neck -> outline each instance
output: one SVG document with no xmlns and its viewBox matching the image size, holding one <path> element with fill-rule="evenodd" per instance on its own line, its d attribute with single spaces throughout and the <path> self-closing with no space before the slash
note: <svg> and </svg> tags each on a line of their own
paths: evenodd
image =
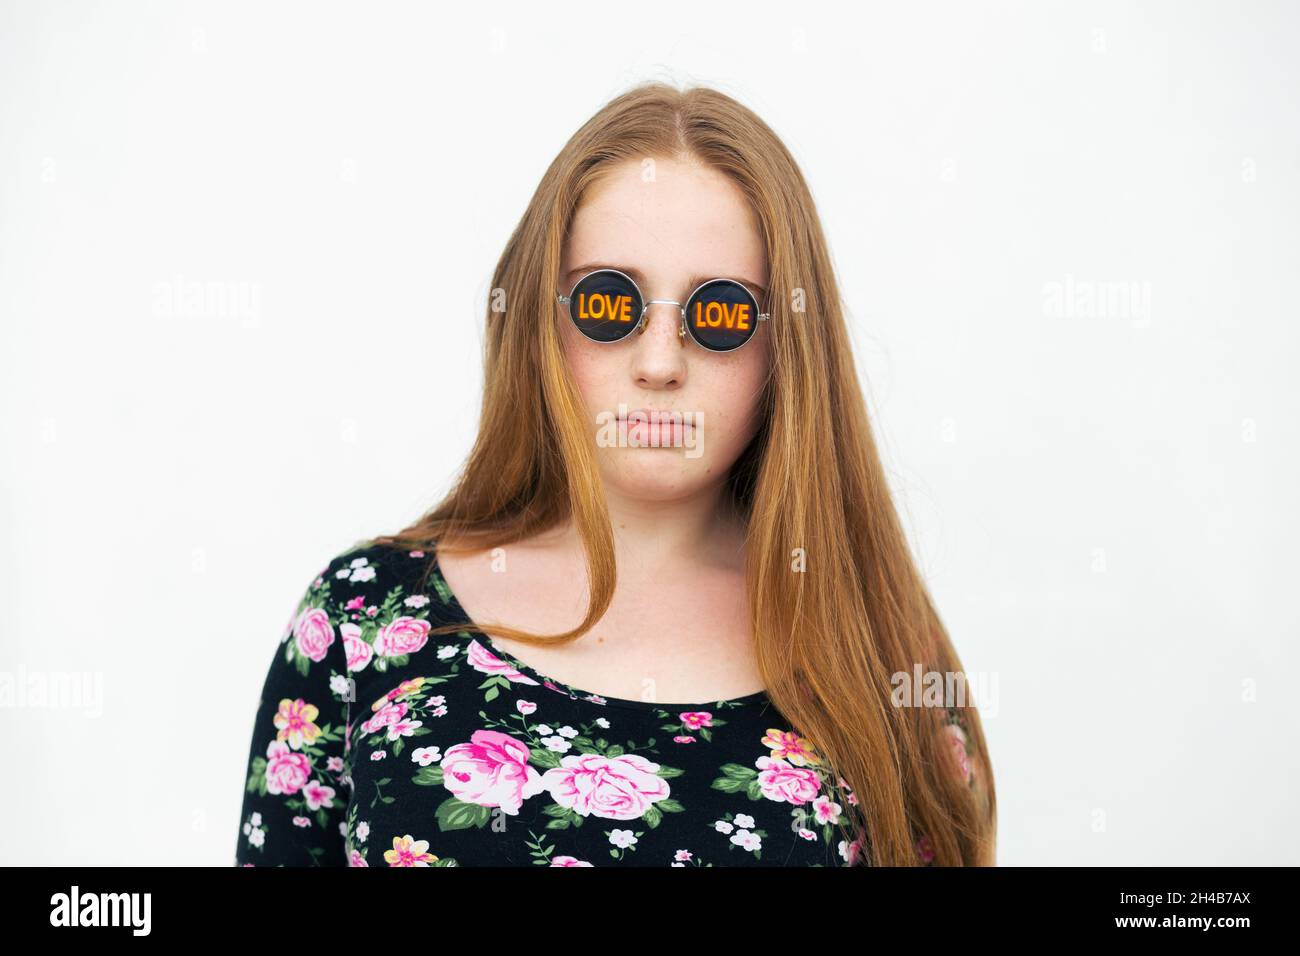
<svg viewBox="0 0 1300 956">
<path fill-rule="evenodd" d="M 615 556 L 620 571 L 630 574 L 652 574 L 682 569 L 685 563 L 697 567 L 708 565 L 732 568 L 742 568 L 744 557 L 744 527 L 723 482 L 693 494 L 669 500 L 651 500 L 641 497 L 632 497 L 606 486 L 606 499 L 613 533 Z M 570 520 L 558 534 L 576 549 L 581 545 L 575 528 Z"/>
</svg>

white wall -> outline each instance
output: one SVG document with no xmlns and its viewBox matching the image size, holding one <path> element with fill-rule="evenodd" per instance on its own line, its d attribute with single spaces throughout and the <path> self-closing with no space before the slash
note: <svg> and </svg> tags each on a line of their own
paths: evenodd
<svg viewBox="0 0 1300 956">
<path fill-rule="evenodd" d="M 786 140 L 815 190 L 852 317 L 861 369 L 905 521 L 967 669 L 997 681 L 984 712 L 998 775 L 1001 864 L 1298 863 L 1297 753 L 1287 709 L 1300 629 L 1296 601 L 1296 267 L 1300 260 L 1300 14 L 1287 3 L 897 4 L 735 4 L 592 5 L 559 17 L 543 5 L 27 3 L 0 6 L 0 674 L 90 673 L 103 695 L 90 707 L 0 706 L 0 863 L 230 864 L 254 703 L 285 619 L 324 561 L 362 536 L 397 528 L 439 498 L 471 444 L 478 404 L 480 329 L 491 268 L 543 170 L 570 133 L 608 98 L 644 77 L 713 84 L 755 108 Z M 242 305 L 186 300 L 185 282 L 247 295 Z M 1127 312 L 1100 316 L 1081 297 L 1111 289 Z"/>
</svg>

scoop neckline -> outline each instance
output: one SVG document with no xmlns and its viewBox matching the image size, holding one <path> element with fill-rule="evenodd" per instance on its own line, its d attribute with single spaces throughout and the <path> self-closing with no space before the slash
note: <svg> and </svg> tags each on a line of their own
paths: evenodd
<svg viewBox="0 0 1300 956">
<path fill-rule="evenodd" d="M 476 633 L 465 632 L 467 636 L 477 641 L 496 657 L 542 685 L 562 692 L 576 700 L 583 700 L 596 706 L 613 706 L 631 709 L 694 712 L 753 705 L 770 701 L 767 690 L 763 689 L 740 697 L 691 703 L 646 701 L 612 697 L 583 689 L 546 675 L 498 646 L 487 633 L 480 631 Z M 445 593 L 436 595 L 463 623 L 478 626 L 463 606 L 443 574 L 435 543 L 426 547 L 425 551 L 431 563 L 431 573 L 437 575 Z"/>
</svg>

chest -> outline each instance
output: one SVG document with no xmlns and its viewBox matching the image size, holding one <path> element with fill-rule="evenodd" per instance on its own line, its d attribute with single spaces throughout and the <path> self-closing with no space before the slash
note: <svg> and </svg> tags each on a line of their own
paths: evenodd
<svg viewBox="0 0 1300 956">
<path fill-rule="evenodd" d="M 546 647 L 494 636 L 492 640 L 502 650 L 554 680 L 604 696 L 637 700 L 686 701 L 722 700 L 747 695 L 763 687 L 755 656 L 747 592 L 742 574 L 706 571 L 667 579 L 643 580 L 623 574 L 610 606 L 590 631 L 570 643 Z M 442 561 L 441 568 L 445 580 L 472 621 L 501 623 L 535 633 L 557 633 L 577 627 L 585 613 L 588 593 L 584 577 L 537 562 L 517 559 L 507 573 L 493 572 L 485 561 Z"/>
<path fill-rule="evenodd" d="M 474 653 L 438 654 L 432 645 L 399 670 L 361 673 L 345 759 L 351 787 L 344 830 L 350 857 L 370 866 L 782 866 L 839 866 L 839 835 L 832 825 L 840 809 L 827 798 L 828 772 L 800 751 L 781 714 L 768 704 L 723 706 L 707 711 L 680 712 L 652 705 L 602 706 L 478 668 Z"/>
</svg>

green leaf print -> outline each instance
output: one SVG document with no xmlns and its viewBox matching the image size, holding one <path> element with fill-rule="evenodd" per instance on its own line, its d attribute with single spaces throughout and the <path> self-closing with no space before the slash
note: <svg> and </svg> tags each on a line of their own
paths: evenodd
<svg viewBox="0 0 1300 956">
<path fill-rule="evenodd" d="M 561 755 L 545 747 L 537 747 L 535 748 L 530 748 L 530 763 L 538 767 L 545 769 L 558 768 L 561 764 Z"/>
<path fill-rule="evenodd" d="M 442 766 L 427 766 L 420 769 L 413 778 L 413 782 L 419 785 L 432 786 L 438 786 L 443 784 L 444 776 Z"/>
<path fill-rule="evenodd" d="M 443 604 L 449 604 L 451 600 L 451 594 L 447 585 L 439 572 L 435 571 L 431 573 L 430 577 L 436 592 Z"/>
<path fill-rule="evenodd" d="M 259 756 L 253 759 L 250 766 L 250 772 L 246 790 L 250 793 L 255 792 L 262 796 L 266 796 L 266 773 L 267 761 L 265 757 Z"/>
<path fill-rule="evenodd" d="M 484 826 L 489 820 L 491 815 L 490 808 L 468 803 L 455 797 L 450 797 L 439 806 L 436 812 L 436 816 L 440 829 L 444 831 L 465 829 Z"/>
<path fill-rule="evenodd" d="M 727 793 L 736 793 L 758 785 L 756 770 L 739 764 L 729 763 L 723 765 L 720 769 L 724 775 L 712 781 L 711 787 Z"/>
</svg>

